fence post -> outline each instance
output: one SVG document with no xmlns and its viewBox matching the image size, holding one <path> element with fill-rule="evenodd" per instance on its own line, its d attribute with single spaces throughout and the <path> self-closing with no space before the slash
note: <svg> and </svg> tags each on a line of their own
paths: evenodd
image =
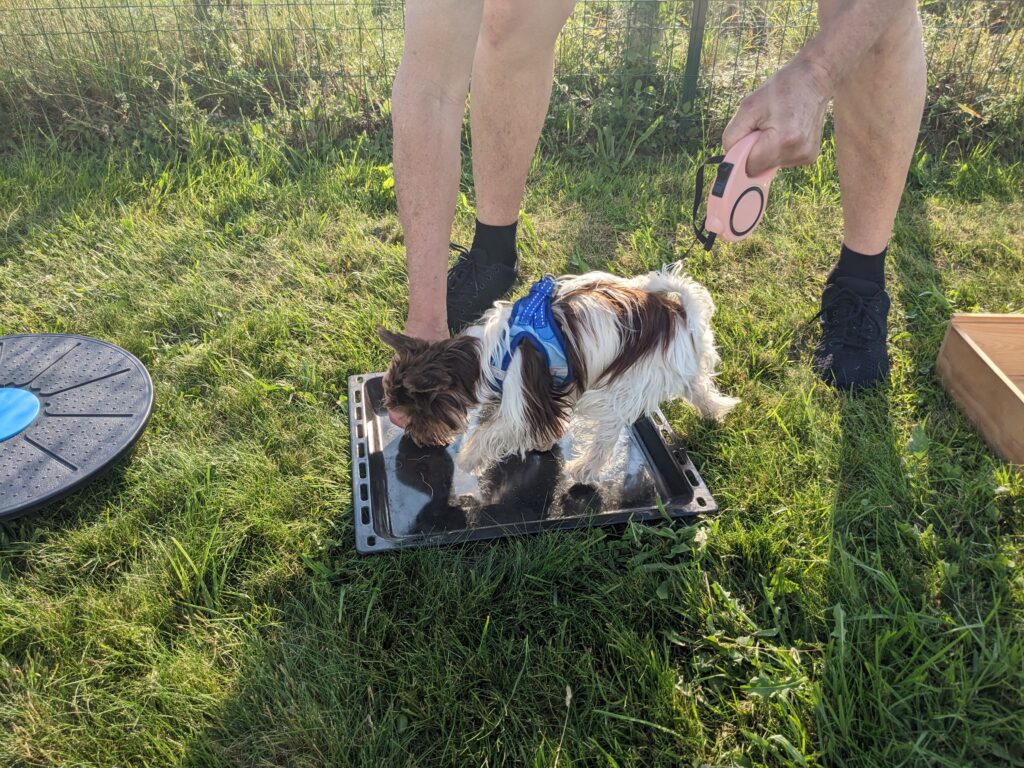
<svg viewBox="0 0 1024 768">
<path fill-rule="evenodd" d="M 635 77 L 647 82 L 655 74 L 657 57 L 665 29 L 657 22 L 663 0 L 632 0 L 627 13 L 625 54 L 624 52 L 625 73 L 629 77 Z"/>
<path fill-rule="evenodd" d="M 690 114 L 695 108 L 694 102 L 696 98 L 701 56 L 705 32 L 708 0 L 693 0 L 687 56 L 683 78 L 683 86 L 681 104 L 683 115 Z"/>
</svg>

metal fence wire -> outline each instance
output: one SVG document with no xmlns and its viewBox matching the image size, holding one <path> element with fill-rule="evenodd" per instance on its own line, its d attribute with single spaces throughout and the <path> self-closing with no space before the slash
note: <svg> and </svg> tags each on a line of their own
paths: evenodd
<svg viewBox="0 0 1024 768">
<path fill-rule="evenodd" d="M 185 97 L 228 114 L 252 110 L 322 110 L 329 101 L 350 117 L 381 115 L 401 53 L 404 4 L 399 0 L 3 0 L 0 16 L 0 109 L 47 125 L 95 125 L 128 120 L 130 111 L 145 109 L 144 93 L 171 106 Z M 566 95 L 586 99 L 616 89 L 648 93 L 660 108 L 707 119 L 726 116 L 739 99 L 791 56 L 817 29 L 814 0 L 581 0 L 558 41 L 555 86 Z M 930 103 L 981 117 L 997 101 L 1019 97 L 1024 89 L 1024 4 L 1019 0 L 921 0 L 929 65 Z"/>
</svg>

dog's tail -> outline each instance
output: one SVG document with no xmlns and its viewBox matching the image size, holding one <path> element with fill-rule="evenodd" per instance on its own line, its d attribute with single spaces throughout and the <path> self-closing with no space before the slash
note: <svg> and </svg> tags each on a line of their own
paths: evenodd
<svg viewBox="0 0 1024 768">
<path fill-rule="evenodd" d="M 676 262 L 638 278 L 640 288 L 667 296 L 681 305 L 684 311 L 687 326 L 698 346 L 697 351 L 702 360 L 708 351 L 712 355 L 708 360 L 711 364 L 712 369 L 718 364 L 719 358 L 715 351 L 714 338 L 711 328 L 711 320 L 716 310 L 713 299 L 705 287 L 687 275 L 683 269 L 682 262 Z"/>
<path fill-rule="evenodd" d="M 711 321 L 716 309 L 713 299 L 705 287 L 685 274 L 680 261 L 636 279 L 641 282 L 638 287 L 665 295 L 681 305 L 685 319 L 685 330 L 692 342 L 697 367 L 692 376 L 687 377 L 689 391 L 682 393 L 705 417 L 720 420 L 740 402 L 737 398 L 730 397 L 719 392 L 714 381 L 716 370 L 721 360 L 716 347 Z M 694 362 L 682 358 L 676 362 L 681 372 Z"/>
</svg>

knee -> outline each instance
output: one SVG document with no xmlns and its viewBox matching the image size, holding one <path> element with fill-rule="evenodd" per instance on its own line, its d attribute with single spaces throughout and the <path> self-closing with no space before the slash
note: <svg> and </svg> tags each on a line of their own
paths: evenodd
<svg viewBox="0 0 1024 768">
<path fill-rule="evenodd" d="M 506 47 L 524 37 L 528 26 L 528 19 L 526 11 L 521 4 L 517 4 L 514 0 L 492 0 L 486 3 L 481 26 L 480 41 L 492 48 L 499 49 Z"/>
<path fill-rule="evenodd" d="M 482 10 L 483 0 L 451 0 L 439 2 L 409 3 L 406 12 L 404 49 L 393 87 L 393 97 L 398 100 L 425 99 L 464 104 L 480 25 L 480 17 L 475 12 Z"/>
<path fill-rule="evenodd" d="M 469 67 L 462 62 L 450 60 L 440 56 L 430 56 L 413 59 L 404 56 L 395 75 L 392 91 L 393 105 L 401 108 L 402 105 L 424 99 L 442 105 L 451 105 L 464 106 L 469 84 Z"/>
<path fill-rule="evenodd" d="M 872 54 L 879 55 L 893 54 L 901 57 L 912 51 L 919 49 L 923 50 L 923 34 L 920 16 L 915 2 L 903 2 L 892 22 L 882 34 L 871 50 Z"/>
<path fill-rule="evenodd" d="M 909 47 L 923 47 L 921 22 L 916 0 L 891 0 L 898 6 L 890 23 L 870 50 L 873 55 L 885 55 L 890 52 L 903 53 Z M 843 8 L 842 0 L 818 0 L 817 13 L 820 27 L 828 27 Z"/>
<path fill-rule="evenodd" d="M 539 48 L 553 48 L 555 41 L 571 10 L 571 4 L 567 9 L 555 7 L 566 4 L 548 0 L 551 6 L 519 2 L 515 0 L 486 0 L 480 34 L 480 43 L 497 52 L 530 55 Z"/>
</svg>

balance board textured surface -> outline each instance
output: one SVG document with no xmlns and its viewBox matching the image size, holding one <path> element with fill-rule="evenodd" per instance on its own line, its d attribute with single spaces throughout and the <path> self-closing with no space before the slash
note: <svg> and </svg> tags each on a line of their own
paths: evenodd
<svg viewBox="0 0 1024 768">
<path fill-rule="evenodd" d="M 0 393 L 7 392 L 7 402 L 24 406 L 30 394 L 38 400 L 38 408 L 30 423 L 22 425 L 9 421 L 8 436 L 0 441 L 0 519 L 13 517 L 45 505 L 77 489 L 115 463 L 132 447 L 146 426 L 153 406 L 153 385 L 143 364 L 129 353 L 109 343 L 81 336 L 60 334 L 33 334 L 0 337 Z M 11 408 L 7 416 L 18 418 Z"/>
<path fill-rule="evenodd" d="M 568 437 L 548 453 L 532 452 L 522 458 L 512 457 L 482 471 L 479 476 L 462 472 L 454 461 L 461 442 L 445 448 L 419 448 L 388 420 L 383 403 L 382 373 L 349 377 L 349 393 L 356 542 L 357 551 L 366 554 L 387 550 L 502 537 L 543 531 L 656 520 L 667 517 L 686 518 L 717 512 L 716 503 L 683 446 L 659 412 L 651 419 L 643 418 L 620 436 L 615 455 L 596 486 L 574 484 L 565 476 L 564 466 L 574 447 Z"/>
</svg>

